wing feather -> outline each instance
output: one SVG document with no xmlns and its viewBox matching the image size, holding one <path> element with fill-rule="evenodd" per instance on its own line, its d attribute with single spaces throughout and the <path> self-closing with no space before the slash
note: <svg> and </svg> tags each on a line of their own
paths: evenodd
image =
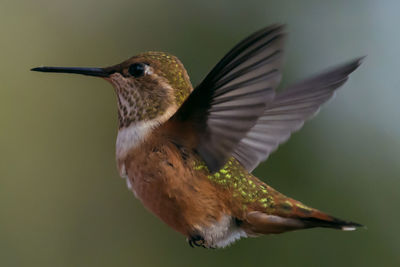
<svg viewBox="0 0 400 267">
<path fill-rule="evenodd" d="M 202 82 L 192 93 L 170 120 L 176 123 L 190 124 L 197 139 L 197 144 L 195 149 L 205 162 L 212 173 L 219 170 L 231 156 L 240 141 L 255 124 L 258 118 L 263 114 L 266 104 L 273 99 L 275 94 L 274 90 L 280 81 L 284 38 L 283 25 L 274 25 L 258 31 L 241 42 L 223 57 Z"/>
<path fill-rule="evenodd" d="M 346 82 L 349 74 L 355 70 L 361 63 L 362 57 L 348 63 L 301 82 L 288 87 L 287 89 L 275 96 L 274 100 L 268 103 L 263 114 L 252 128 L 240 142 L 233 153 L 234 157 L 242 163 L 248 171 L 252 171 L 260 162 L 266 160 L 271 153 L 282 143 L 289 139 L 291 133 L 298 130 L 303 126 L 304 122 L 318 112 L 320 106 L 328 100 L 335 94 L 336 90 Z"/>
</svg>

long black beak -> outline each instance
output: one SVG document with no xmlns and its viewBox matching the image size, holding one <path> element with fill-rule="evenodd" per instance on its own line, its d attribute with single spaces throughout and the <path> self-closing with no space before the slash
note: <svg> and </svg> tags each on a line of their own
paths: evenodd
<svg viewBox="0 0 400 267">
<path fill-rule="evenodd" d="M 69 73 L 86 75 L 90 76 L 103 77 L 108 77 L 111 73 L 102 68 L 91 68 L 71 67 L 35 67 L 37 68 L 32 68 L 31 71 L 45 72 L 62 73 Z"/>
</svg>

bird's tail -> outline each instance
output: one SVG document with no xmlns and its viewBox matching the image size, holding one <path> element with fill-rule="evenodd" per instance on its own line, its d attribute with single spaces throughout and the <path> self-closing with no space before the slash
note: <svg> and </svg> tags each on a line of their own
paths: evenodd
<svg viewBox="0 0 400 267">
<path fill-rule="evenodd" d="M 346 231 L 351 231 L 356 230 L 357 227 L 362 227 L 363 225 L 351 221 L 347 221 L 331 216 L 324 214 L 325 216 L 329 218 L 322 219 L 315 217 L 304 217 L 297 218 L 304 223 L 305 228 L 310 228 L 319 227 L 336 229 Z"/>
<path fill-rule="evenodd" d="M 293 210 L 289 215 L 288 217 L 299 220 L 304 224 L 304 228 L 310 228 L 319 227 L 337 229 L 346 231 L 350 231 L 354 230 L 358 227 L 362 227 L 361 224 L 350 221 L 343 220 L 330 215 L 313 208 L 307 206 L 298 201 L 289 198 L 286 202 L 292 203 Z"/>
<path fill-rule="evenodd" d="M 343 220 L 327 214 L 316 209 L 311 208 L 294 199 L 286 198 L 285 200 L 277 204 L 274 212 L 253 211 L 247 214 L 247 219 L 248 227 L 253 234 L 261 234 L 280 233 L 294 230 L 319 227 L 337 229 L 345 231 L 350 231 L 354 230 L 358 227 L 362 227 L 361 224 L 350 221 Z"/>
</svg>

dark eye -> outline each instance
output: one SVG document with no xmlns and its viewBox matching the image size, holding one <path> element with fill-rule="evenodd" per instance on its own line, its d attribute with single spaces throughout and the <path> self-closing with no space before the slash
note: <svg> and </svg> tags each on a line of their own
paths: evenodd
<svg viewBox="0 0 400 267">
<path fill-rule="evenodd" d="M 132 76 L 136 78 L 140 77 L 144 75 L 145 68 L 145 64 L 141 63 L 135 63 L 131 65 L 130 64 L 128 71 Z"/>
</svg>

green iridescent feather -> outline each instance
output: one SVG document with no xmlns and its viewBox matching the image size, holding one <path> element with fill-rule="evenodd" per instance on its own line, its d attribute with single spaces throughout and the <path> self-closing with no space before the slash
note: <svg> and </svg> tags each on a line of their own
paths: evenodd
<svg viewBox="0 0 400 267">
<path fill-rule="evenodd" d="M 268 209 L 272 208 L 274 203 L 274 199 L 272 195 L 277 192 L 273 189 L 256 178 L 245 170 L 243 166 L 235 159 L 231 158 L 220 170 L 212 174 L 209 172 L 207 167 L 203 161 L 195 163 L 194 169 L 198 171 L 203 171 L 207 173 L 207 177 L 214 183 L 224 187 L 232 191 L 235 198 L 239 198 L 245 206 L 258 202 L 259 206 Z"/>
<path fill-rule="evenodd" d="M 147 52 L 140 55 L 139 56 L 153 60 L 155 60 L 159 63 L 157 67 L 161 70 L 160 73 L 163 77 L 167 79 L 171 87 L 175 89 L 175 96 L 177 105 L 180 106 L 188 96 L 192 90 L 192 86 L 189 78 L 185 69 L 182 64 L 178 58 L 170 54 L 163 52 Z"/>
</svg>

